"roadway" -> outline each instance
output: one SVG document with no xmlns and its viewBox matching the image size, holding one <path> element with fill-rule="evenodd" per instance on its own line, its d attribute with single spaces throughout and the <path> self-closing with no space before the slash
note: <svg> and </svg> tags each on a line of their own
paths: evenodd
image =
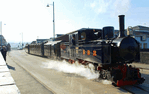
<svg viewBox="0 0 149 94">
<path fill-rule="evenodd" d="M 51 65 L 48 63 L 55 64 L 56 62 L 49 60 L 51 59 L 36 56 L 25 53 L 25 51 L 23 50 L 13 50 L 7 54 L 7 61 L 8 65 L 15 69 L 18 67 L 24 71 L 21 72 L 20 70 L 20 74 L 22 74 L 23 77 L 22 79 L 28 76 L 23 76 L 24 75 L 28 75 L 34 80 L 40 84 L 38 85 L 43 85 L 38 87 L 39 92 L 41 88 L 42 92 L 46 92 L 47 94 L 57 93 L 55 94 L 121 94 L 138 93 L 143 93 L 148 94 L 149 92 L 149 80 L 148 82 L 149 76 L 149 70 L 141 70 L 142 74 L 142 75 L 146 77 L 146 80 L 144 84 L 143 85 L 135 86 L 126 86 L 121 88 L 113 86 L 114 85 L 108 84 L 102 84 L 104 83 L 100 80 L 96 79 L 90 79 L 90 80 L 85 77 L 79 75 L 74 73 L 70 73 L 66 72 L 66 69 L 68 68 L 66 68 L 61 65 L 60 65 L 65 71 L 63 71 L 63 72 L 54 68 L 50 68 L 54 65 Z M 20 84 L 23 82 L 19 81 L 18 82 L 18 77 L 15 75 L 14 70 L 10 69 L 11 74 L 13 73 L 15 76 L 12 75 L 16 83 L 16 84 L 21 92 L 22 93 L 24 88 L 20 86 L 25 85 L 26 84 Z M 32 82 L 30 85 L 30 80 L 26 80 L 27 87 L 28 86 L 36 87 L 37 85 L 32 85 Z M 37 89 L 38 88 L 32 88 L 34 94 Z M 56 67 L 59 68 L 61 67 Z"/>
</svg>

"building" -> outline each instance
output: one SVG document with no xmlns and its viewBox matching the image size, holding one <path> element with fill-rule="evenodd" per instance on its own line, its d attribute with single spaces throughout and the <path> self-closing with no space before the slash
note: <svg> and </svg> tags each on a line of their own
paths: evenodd
<svg viewBox="0 0 149 94">
<path fill-rule="evenodd" d="M 137 25 L 139 26 L 136 26 L 132 27 L 133 31 L 133 36 L 136 40 L 140 42 L 140 48 L 143 49 L 149 49 L 149 27 L 141 26 Z"/>
<path fill-rule="evenodd" d="M 56 38 L 61 36 L 65 34 L 56 34 Z"/>
<path fill-rule="evenodd" d="M 36 39 L 36 41 L 32 41 L 31 44 L 33 44 L 44 43 L 50 40 L 48 39 Z"/>
<path fill-rule="evenodd" d="M 149 27 L 143 26 L 137 25 L 139 26 L 135 26 L 131 28 L 132 30 L 132 32 L 128 32 L 126 29 L 125 32 L 124 32 L 126 36 L 129 35 L 136 39 L 140 44 L 140 48 L 143 49 L 149 49 Z M 119 34 L 119 30 L 115 30 L 115 36 L 118 36 Z"/>
<path fill-rule="evenodd" d="M 36 41 L 32 41 L 31 44 L 36 44 Z"/>
<path fill-rule="evenodd" d="M 36 43 L 42 43 L 48 41 L 50 39 L 36 39 Z"/>
</svg>

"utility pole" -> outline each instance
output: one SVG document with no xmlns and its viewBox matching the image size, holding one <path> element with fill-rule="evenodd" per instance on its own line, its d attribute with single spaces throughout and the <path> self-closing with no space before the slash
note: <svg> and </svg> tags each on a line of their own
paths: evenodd
<svg viewBox="0 0 149 94">
<path fill-rule="evenodd" d="M 55 39 L 55 19 L 54 6 L 54 2 L 53 0 L 53 4 L 49 4 L 53 6 L 53 42 Z M 47 6 L 48 7 L 50 7 L 48 3 Z"/>
</svg>

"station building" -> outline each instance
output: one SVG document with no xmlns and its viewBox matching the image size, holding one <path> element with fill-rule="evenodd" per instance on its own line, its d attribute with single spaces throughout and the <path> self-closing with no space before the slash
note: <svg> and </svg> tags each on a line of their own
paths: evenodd
<svg viewBox="0 0 149 94">
<path fill-rule="evenodd" d="M 132 32 L 128 32 L 128 30 L 125 30 L 125 35 L 128 36 L 129 35 L 136 39 L 140 44 L 140 49 L 149 49 L 149 27 L 143 26 L 137 25 L 139 26 L 136 26 L 132 27 Z M 119 30 L 115 30 L 115 36 L 118 36 L 119 34 Z"/>
<path fill-rule="evenodd" d="M 36 39 L 36 43 L 42 43 L 49 40 L 50 39 Z"/>
<path fill-rule="evenodd" d="M 133 36 L 136 40 L 140 42 L 140 48 L 143 49 L 149 49 L 149 27 L 141 26 L 136 26 L 132 27 L 133 29 Z"/>
</svg>

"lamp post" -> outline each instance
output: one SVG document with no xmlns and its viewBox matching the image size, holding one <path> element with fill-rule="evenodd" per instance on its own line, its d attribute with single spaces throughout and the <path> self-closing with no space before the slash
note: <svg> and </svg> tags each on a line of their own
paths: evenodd
<svg viewBox="0 0 149 94">
<path fill-rule="evenodd" d="M 22 42 L 20 42 L 18 46 L 19 48 L 17 49 L 23 49 L 23 44 L 24 46 L 23 41 L 23 32 L 21 33 L 20 34 L 22 38 Z M 21 47 L 20 48 L 20 46 L 21 46 Z"/>
<path fill-rule="evenodd" d="M 55 40 L 55 20 L 54 7 L 54 2 L 53 0 L 53 4 L 49 4 L 53 6 L 53 40 Z M 50 7 L 48 3 L 47 6 L 48 7 Z"/>
</svg>

